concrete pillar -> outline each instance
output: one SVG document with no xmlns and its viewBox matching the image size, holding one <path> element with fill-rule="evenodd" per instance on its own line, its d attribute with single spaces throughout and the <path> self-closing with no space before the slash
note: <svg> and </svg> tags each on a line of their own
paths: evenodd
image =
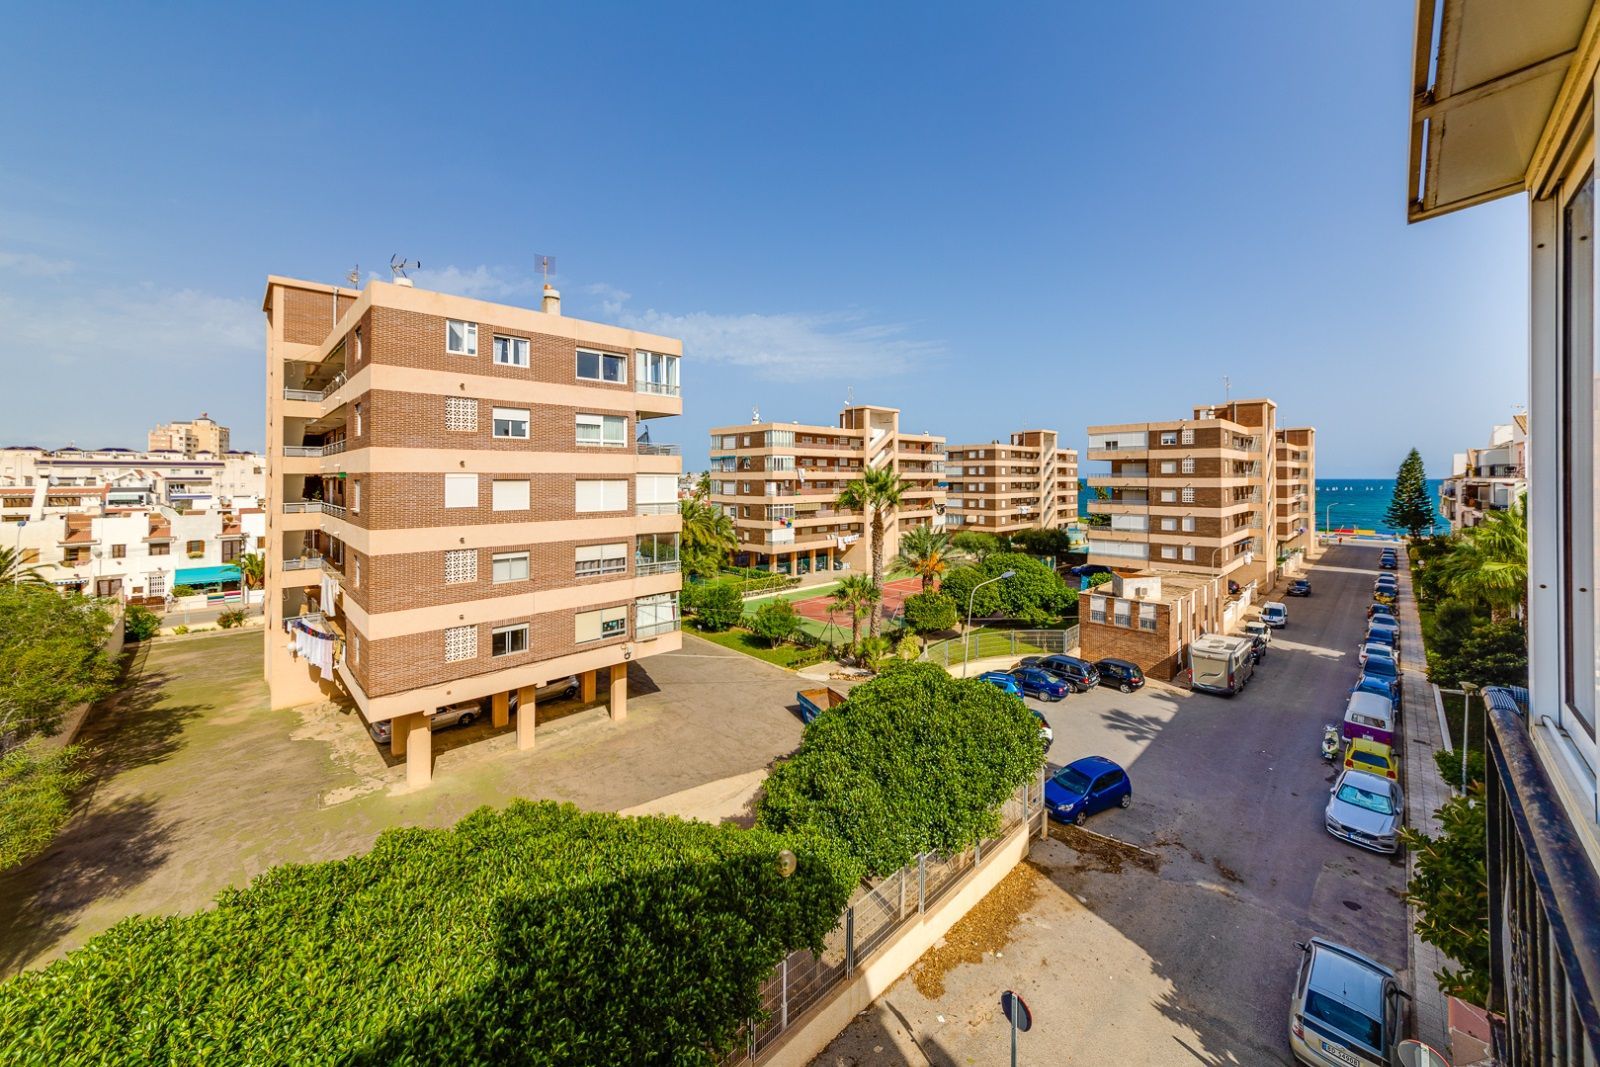
<svg viewBox="0 0 1600 1067">
<path fill-rule="evenodd" d="M 614 721 L 624 721 L 627 716 L 627 664 L 613 665 L 610 671 L 610 687 L 609 710 L 610 718 Z"/>
<path fill-rule="evenodd" d="M 431 732 L 425 714 L 414 713 L 406 717 L 409 735 L 406 742 L 406 752 L 407 784 L 414 788 L 426 786 L 431 782 L 432 771 Z"/>
<path fill-rule="evenodd" d="M 506 726 L 509 721 L 509 691 L 504 691 L 493 694 L 491 709 L 491 718 L 492 726 L 498 729 Z"/>
<path fill-rule="evenodd" d="M 517 730 L 517 746 L 519 750 L 532 750 L 536 743 L 537 707 L 536 702 L 536 686 L 522 686 L 519 691 Z"/>
<path fill-rule="evenodd" d="M 597 670 L 591 669 L 580 674 L 580 701 L 586 704 L 591 703 L 596 699 L 597 681 Z"/>
<path fill-rule="evenodd" d="M 390 721 L 391 742 L 390 740 L 391 755 L 397 757 L 406 755 L 407 744 L 409 716 L 400 716 Z"/>
<path fill-rule="evenodd" d="M 778 574 L 778 556 L 774 553 L 768 557 L 769 562 L 768 567 L 769 573 Z"/>
</svg>

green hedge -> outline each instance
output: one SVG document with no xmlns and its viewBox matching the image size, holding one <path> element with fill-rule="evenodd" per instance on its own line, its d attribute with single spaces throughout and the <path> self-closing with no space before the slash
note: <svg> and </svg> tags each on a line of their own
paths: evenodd
<svg viewBox="0 0 1600 1067">
<path fill-rule="evenodd" d="M 886 874 L 908 863 L 920 852 L 955 853 L 998 831 L 1002 803 L 1041 769 L 1045 755 L 1037 721 L 1021 701 L 984 682 L 954 679 L 944 670 L 929 663 L 893 663 L 877 678 L 852 689 L 846 702 L 825 712 L 807 727 L 801 747 L 769 776 L 758 809 L 757 826 L 780 832 L 809 831 L 841 841 L 872 875 Z"/>
<path fill-rule="evenodd" d="M 793 837 L 676 820 L 584 813 L 569 805 L 517 801 L 504 811 L 480 809 L 449 830 L 407 829 L 386 831 L 370 853 L 338 861 L 274 868 L 244 889 L 222 893 L 214 909 L 180 918 L 129 918 L 43 971 L 24 973 L 0 986 L 0 1062 L 8 1064 L 410 1064 L 461 1063 L 710 1064 L 732 1045 L 743 1022 L 760 1014 L 757 989 L 789 950 L 818 946 L 847 901 L 859 869 L 834 846 Z M 786 881 L 777 872 L 776 855 L 786 845 L 800 856 L 798 871 Z"/>
</svg>

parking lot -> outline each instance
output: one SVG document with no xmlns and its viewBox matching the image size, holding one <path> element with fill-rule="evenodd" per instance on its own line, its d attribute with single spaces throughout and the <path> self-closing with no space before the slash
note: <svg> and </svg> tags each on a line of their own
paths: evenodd
<svg viewBox="0 0 1600 1067">
<path fill-rule="evenodd" d="M 1010 1040 L 996 1000 L 1007 987 L 1021 992 L 1034 1008 L 1035 1029 L 1023 1038 L 1021 1063 L 1289 1063 L 1285 1034 L 1299 939 L 1315 934 L 1335 939 L 1403 970 L 1407 951 L 1403 860 L 1361 851 L 1326 834 L 1322 814 L 1335 773 L 1318 753 L 1322 724 L 1338 722 L 1356 673 L 1355 656 L 1379 551 L 1375 546 L 1335 546 L 1309 572 L 1315 595 L 1287 601 L 1290 619 L 1245 692 L 1232 699 L 1153 686 L 1130 695 L 1099 689 L 1052 704 L 1029 700 L 1054 727 L 1053 767 L 1085 755 L 1105 755 L 1126 767 L 1135 790 L 1132 807 L 1093 815 L 1087 828 L 1133 847 L 1053 840 L 1039 844 L 1004 899 L 1019 902 L 1013 911 L 978 915 L 977 963 L 937 964 L 938 982 L 910 975 L 899 982 L 825 1052 L 819 1064 L 996 1062 Z"/>
</svg>

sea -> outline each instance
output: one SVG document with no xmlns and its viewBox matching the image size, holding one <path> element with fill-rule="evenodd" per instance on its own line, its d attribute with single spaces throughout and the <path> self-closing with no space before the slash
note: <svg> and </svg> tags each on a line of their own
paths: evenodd
<svg viewBox="0 0 1600 1067">
<path fill-rule="evenodd" d="M 1329 479 L 1319 478 L 1316 482 L 1316 527 L 1321 531 L 1330 520 L 1334 529 L 1386 532 L 1391 529 L 1383 518 L 1391 501 L 1395 485 L 1395 479 L 1371 478 L 1355 478 Z M 1081 517 L 1088 514 L 1088 503 L 1094 494 L 1080 480 L 1079 507 Z M 1430 501 L 1437 507 L 1440 479 L 1431 479 L 1426 482 Z M 1435 532 L 1447 532 L 1447 524 L 1439 519 L 1434 528 Z"/>
</svg>

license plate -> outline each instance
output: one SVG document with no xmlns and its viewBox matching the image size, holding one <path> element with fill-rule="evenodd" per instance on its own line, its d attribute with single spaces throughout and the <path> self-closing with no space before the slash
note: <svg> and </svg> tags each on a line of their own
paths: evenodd
<svg viewBox="0 0 1600 1067">
<path fill-rule="evenodd" d="M 1359 1063 L 1354 1054 L 1344 1048 L 1331 1045 L 1325 1041 L 1321 1041 L 1321 1047 L 1323 1052 L 1334 1059 L 1351 1067 L 1359 1067 Z"/>
</svg>

